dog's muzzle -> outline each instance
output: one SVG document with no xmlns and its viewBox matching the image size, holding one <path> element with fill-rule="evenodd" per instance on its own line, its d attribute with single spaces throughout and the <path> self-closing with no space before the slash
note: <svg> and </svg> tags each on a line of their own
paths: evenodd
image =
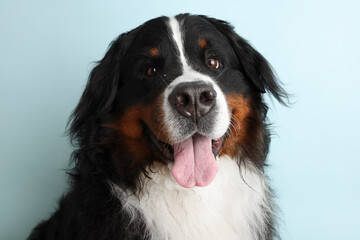
<svg viewBox="0 0 360 240">
<path fill-rule="evenodd" d="M 217 172 L 218 166 L 216 161 L 216 157 L 220 150 L 223 142 L 223 138 L 213 140 L 210 134 L 216 121 L 216 107 L 217 93 L 211 83 L 203 81 L 192 81 L 190 82 L 183 82 L 176 85 L 169 94 L 167 100 L 172 112 L 175 114 L 173 120 L 179 123 L 177 125 L 179 129 L 169 129 L 174 131 L 179 130 L 185 133 L 182 139 L 173 145 L 173 156 L 174 162 L 171 171 L 177 182 L 182 186 L 188 188 L 196 186 L 208 186 L 213 180 Z"/>
</svg>

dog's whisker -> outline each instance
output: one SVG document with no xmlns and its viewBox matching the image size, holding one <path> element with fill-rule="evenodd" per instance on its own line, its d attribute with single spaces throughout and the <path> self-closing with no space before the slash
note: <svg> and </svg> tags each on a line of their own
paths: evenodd
<svg viewBox="0 0 360 240">
<path fill-rule="evenodd" d="M 169 86 L 168 85 L 165 80 L 160 74 L 159 76 L 162 80 L 164 82 L 165 86 Z"/>
<path fill-rule="evenodd" d="M 139 27 L 121 35 L 111 44 L 104 57 L 93 69 L 79 103 L 71 116 L 69 133 L 74 147 L 73 156 L 74 168 L 70 173 L 71 183 L 68 193 L 61 200 L 57 212 L 33 231 L 30 240 L 41 239 L 45 236 L 72 239 L 244 239 L 251 240 L 272 239 L 276 233 L 271 192 L 267 185 L 265 170 L 270 136 L 266 116 L 267 106 L 259 95 L 264 89 L 286 106 L 287 94 L 276 79 L 267 61 L 242 38 L 236 34 L 232 26 L 223 21 L 198 15 L 183 14 L 170 18 L 162 17 L 148 21 Z"/>
<path fill-rule="evenodd" d="M 222 72 L 216 77 L 214 81 L 215 81 L 225 72 L 226 68 L 224 68 Z"/>
</svg>

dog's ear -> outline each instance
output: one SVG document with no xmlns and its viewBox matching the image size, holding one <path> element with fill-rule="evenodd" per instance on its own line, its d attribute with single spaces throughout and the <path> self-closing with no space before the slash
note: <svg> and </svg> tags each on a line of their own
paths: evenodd
<svg viewBox="0 0 360 240">
<path fill-rule="evenodd" d="M 264 93 L 267 91 L 271 93 L 281 104 L 287 105 L 288 99 L 288 95 L 284 89 L 281 86 L 279 82 L 276 78 L 272 69 L 270 65 L 264 57 L 257 51 L 244 39 L 237 34 L 235 32 L 232 26 L 227 22 L 220 20 L 203 16 L 201 16 L 217 28 L 217 30 L 227 37 L 235 52 L 238 59 L 240 63 L 240 69 L 245 75 L 252 84 L 256 87 L 259 92 Z"/>
<path fill-rule="evenodd" d="M 83 136 L 82 132 L 86 131 L 86 125 L 93 123 L 109 112 L 114 101 L 122 81 L 122 65 L 125 53 L 131 43 L 131 32 L 129 33 L 124 33 L 111 43 L 108 50 L 102 60 L 100 60 L 90 73 L 87 85 L 77 106 L 74 110 L 69 120 L 70 127 L 69 132 L 72 139 Z"/>
</svg>

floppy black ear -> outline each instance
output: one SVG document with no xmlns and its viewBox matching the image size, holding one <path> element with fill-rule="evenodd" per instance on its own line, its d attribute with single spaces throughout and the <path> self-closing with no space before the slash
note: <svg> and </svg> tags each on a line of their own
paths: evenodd
<svg viewBox="0 0 360 240">
<path fill-rule="evenodd" d="M 276 78 L 272 69 L 270 65 L 264 57 L 257 51 L 244 39 L 237 34 L 235 32 L 232 26 L 227 22 L 213 18 L 209 18 L 205 16 L 201 16 L 209 22 L 215 26 L 219 31 L 227 37 L 231 44 L 240 63 L 240 68 L 245 75 L 252 84 L 257 88 L 259 92 L 264 93 L 267 91 L 271 93 L 279 102 L 285 105 L 287 104 L 288 96 L 286 92 L 281 86 L 279 82 Z"/>
<path fill-rule="evenodd" d="M 117 94 L 121 81 L 121 68 L 124 54 L 130 43 L 129 36 L 129 32 L 121 35 L 111 43 L 107 52 L 101 61 L 100 60 L 91 72 L 84 92 L 77 106 L 73 112 L 69 120 L 69 124 L 71 124 L 69 131 L 71 138 L 82 137 L 87 134 L 82 134 L 82 132 L 86 131 L 86 127 L 87 123 L 93 123 L 103 116 L 111 110 L 111 106 Z"/>
</svg>

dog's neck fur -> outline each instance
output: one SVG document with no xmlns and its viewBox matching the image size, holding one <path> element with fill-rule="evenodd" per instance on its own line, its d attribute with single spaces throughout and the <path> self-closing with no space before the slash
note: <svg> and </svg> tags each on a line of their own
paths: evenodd
<svg viewBox="0 0 360 240">
<path fill-rule="evenodd" d="M 179 186 L 171 174 L 169 168 L 159 165 L 149 171 L 151 179 L 145 180 L 145 187 L 139 195 L 129 195 L 124 198 L 124 192 L 115 186 L 114 189 L 116 194 L 121 200 L 125 210 L 131 215 L 134 221 L 145 221 L 150 239 L 188 240 L 199 239 L 227 239 L 258 240 L 267 239 L 266 231 L 271 212 L 268 188 L 263 173 L 253 166 L 250 162 L 242 163 L 240 169 L 234 160 L 224 156 L 218 159 L 219 169 L 214 181 L 208 186 L 203 188 L 199 187 L 187 189 Z"/>
</svg>

